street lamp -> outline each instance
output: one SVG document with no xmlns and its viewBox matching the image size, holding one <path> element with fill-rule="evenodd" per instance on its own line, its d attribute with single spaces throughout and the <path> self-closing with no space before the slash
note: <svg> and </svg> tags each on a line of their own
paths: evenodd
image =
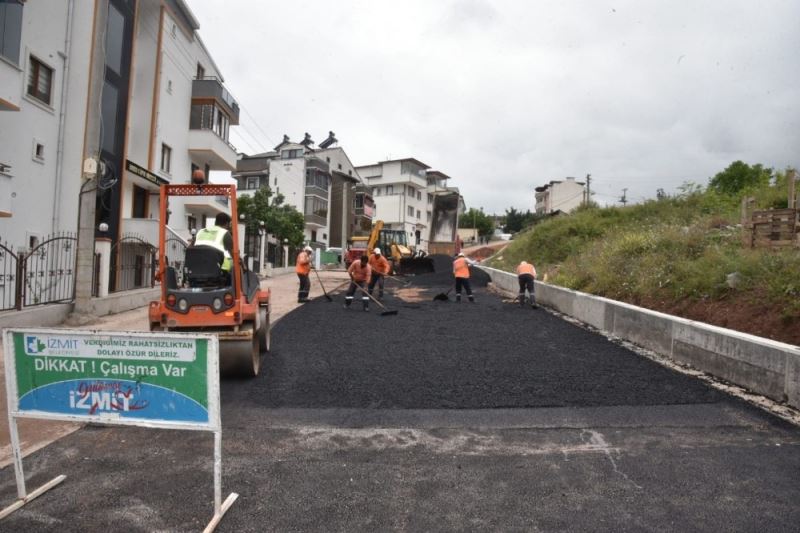
<svg viewBox="0 0 800 533">
<path fill-rule="evenodd" d="M 259 267 L 259 271 L 263 276 L 265 273 L 264 263 L 265 257 L 265 244 L 266 230 L 264 221 L 259 221 L 260 248 Z"/>
</svg>

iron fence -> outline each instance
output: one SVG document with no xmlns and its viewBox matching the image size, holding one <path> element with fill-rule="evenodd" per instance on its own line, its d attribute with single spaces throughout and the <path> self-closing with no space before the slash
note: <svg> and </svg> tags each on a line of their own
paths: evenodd
<svg viewBox="0 0 800 533">
<path fill-rule="evenodd" d="M 155 276 L 157 261 L 157 248 L 142 237 L 137 235 L 127 234 L 120 239 L 112 246 L 110 256 L 111 264 L 109 292 L 117 292 L 155 286 Z"/>
<path fill-rule="evenodd" d="M 75 272 L 77 253 L 77 237 L 70 233 L 58 233 L 52 235 L 25 254 L 22 262 L 21 277 L 23 281 L 21 300 L 23 306 L 32 306 L 53 303 L 59 303 L 68 302 L 74 300 L 75 284 Z"/>
<path fill-rule="evenodd" d="M 7 243 L 0 242 L 0 310 L 9 310 L 18 308 L 17 295 L 20 292 L 18 287 L 20 279 L 18 275 L 18 257 Z"/>
</svg>

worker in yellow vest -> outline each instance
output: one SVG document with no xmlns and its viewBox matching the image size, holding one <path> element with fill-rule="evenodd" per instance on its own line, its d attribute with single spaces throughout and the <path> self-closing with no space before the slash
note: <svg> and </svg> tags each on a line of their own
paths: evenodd
<svg viewBox="0 0 800 533">
<path fill-rule="evenodd" d="M 233 239 L 230 232 L 231 222 L 231 217 L 225 213 L 218 213 L 215 218 L 215 222 L 214 226 L 202 229 L 195 235 L 194 242 L 194 246 L 206 246 L 214 248 L 223 253 L 223 261 L 220 266 L 222 271 L 226 274 L 230 283 L 230 275 L 233 263 L 232 257 L 233 251 Z"/>
</svg>

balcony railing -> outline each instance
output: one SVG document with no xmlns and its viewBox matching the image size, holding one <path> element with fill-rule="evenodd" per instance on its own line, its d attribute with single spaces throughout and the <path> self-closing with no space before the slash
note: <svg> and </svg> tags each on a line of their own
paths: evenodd
<svg viewBox="0 0 800 533">
<path fill-rule="evenodd" d="M 229 114 L 232 125 L 239 125 L 239 119 L 240 109 L 238 104 L 217 77 L 204 77 L 199 79 L 194 79 L 192 83 L 192 99 L 208 99 L 212 98 L 221 104 Z"/>
<path fill-rule="evenodd" d="M 307 185 L 305 188 L 305 193 L 307 196 L 310 195 L 317 196 L 327 200 L 329 195 L 328 190 L 324 188 L 312 185 Z"/>
<path fill-rule="evenodd" d="M 327 223 L 327 216 L 323 216 L 316 214 L 305 214 L 304 217 L 306 224 L 312 224 L 320 226 L 325 226 Z"/>
</svg>

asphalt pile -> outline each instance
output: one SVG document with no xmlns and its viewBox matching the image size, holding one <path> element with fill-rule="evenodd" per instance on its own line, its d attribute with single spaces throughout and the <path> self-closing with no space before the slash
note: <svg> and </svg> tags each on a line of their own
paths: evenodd
<svg viewBox="0 0 800 533">
<path fill-rule="evenodd" d="M 452 265 L 454 258 L 447 255 L 436 254 L 427 256 L 433 263 L 434 272 L 425 274 L 422 274 L 407 278 L 411 286 L 445 288 L 454 286 L 454 278 Z M 472 288 L 482 287 L 486 287 L 491 280 L 488 274 L 476 268 L 470 268 L 470 283 Z"/>
<path fill-rule="evenodd" d="M 262 375 L 251 381 L 223 383 L 223 404 L 239 400 L 267 407 L 432 409 L 441 408 L 464 409 L 534 407 L 688 404 L 718 401 L 723 395 L 702 383 L 663 367 L 601 337 L 539 309 L 519 308 L 479 288 L 476 292 L 477 302 L 405 302 L 388 294 L 383 303 L 399 312 L 397 316 L 381 317 L 375 304 L 367 314 L 356 304 L 346 310 L 342 308 L 343 296 L 339 293 L 331 303 L 320 297 L 292 312 L 274 326 L 271 353 L 263 357 Z M 445 273 L 414 277 L 411 283 L 418 283 Z"/>
</svg>

